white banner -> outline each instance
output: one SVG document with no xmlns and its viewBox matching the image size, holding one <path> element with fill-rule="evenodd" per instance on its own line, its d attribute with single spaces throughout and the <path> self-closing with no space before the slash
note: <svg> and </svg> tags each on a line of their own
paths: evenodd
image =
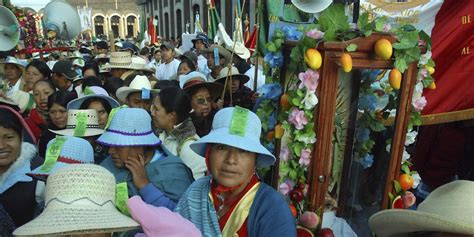
<svg viewBox="0 0 474 237">
<path fill-rule="evenodd" d="M 84 7 L 78 7 L 77 10 L 80 18 L 81 24 L 81 31 L 90 30 L 94 29 L 93 28 L 92 21 L 92 9 L 88 7 L 82 6 Z"/>
</svg>

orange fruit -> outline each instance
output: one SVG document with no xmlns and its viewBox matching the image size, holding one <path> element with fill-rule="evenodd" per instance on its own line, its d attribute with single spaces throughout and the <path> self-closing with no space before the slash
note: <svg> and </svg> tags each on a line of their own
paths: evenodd
<svg viewBox="0 0 474 237">
<path fill-rule="evenodd" d="M 414 181 L 413 177 L 411 175 L 407 174 L 401 174 L 398 180 L 402 189 L 405 191 L 411 189 L 413 185 Z"/>
<path fill-rule="evenodd" d="M 292 214 L 294 217 L 295 219 L 297 216 L 297 212 L 296 208 L 293 204 L 289 204 L 290 209 Z"/>
<path fill-rule="evenodd" d="M 266 136 L 267 140 L 271 141 L 274 137 L 275 136 L 275 132 L 273 130 L 268 132 L 267 132 Z"/>
<path fill-rule="evenodd" d="M 400 89 L 401 81 L 402 76 L 401 73 L 398 69 L 395 68 L 391 70 L 389 76 L 389 83 L 393 89 Z"/>
<path fill-rule="evenodd" d="M 283 129 L 281 124 L 277 124 L 275 127 L 275 138 L 277 139 L 281 139 L 281 138 L 284 134 L 284 129 Z"/>
<path fill-rule="evenodd" d="M 291 105 L 289 101 L 290 100 L 290 96 L 287 93 L 283 94 L 280 98 L 280 104 L 281 108 L 285 111 L 291 108 Z"/>
<path fill-rule="evenodd" d="M 313 48 L 308 48 L 304 55 L 304 59 L 308 66 L 312 69 L 316 70 L 320 68 L 322 63 L 322 57 L 320 53 L 317 49 Z"/>
<path fill-rule="evenodd" d="M 347 53 L 343 53 L 340 57 L 340 61 L 342 69 L 345 72 L 350 72 L 352 69 L 352 59 L 351 55 Z"/>
<path fill-rule="evenodd" d="M 428 88 L 433 90 L 436 89 L 436 85 L 434 81 L 428 86 Z"/>
<path fill-rule="evenodd" d="M 388 40 L 383 38 L 378 40 L 377 40 L 374 47 L 374 52 L 375 50 L 376 55 L 382 59 L 387 60 L 391 58 L 393 51 L 391 42 Z"/>
</svg>

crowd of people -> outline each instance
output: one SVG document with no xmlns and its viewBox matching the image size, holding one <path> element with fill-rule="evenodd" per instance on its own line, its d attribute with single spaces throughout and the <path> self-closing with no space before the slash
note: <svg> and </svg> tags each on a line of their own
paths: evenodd
<svg viewBox="0 0 474 237">
<path fill-rule="evenodd" d="M 296 236 L 296 222 L 285 200 L 276 190 L 262 182 L 256 171 L 257 167 L 269 167 L 275 162 L 275 156 L 260 144 L 261 121 L 253 111 L 257 95 L 253 74 L 254 67 L 237 53 L 223 46 L 210 44 L 205 34 L 199 33 L 193 41 L 194 49 L 181 53 L 171 41 L 140 48 L 130 42 L 118 42 L 113 46 L 101 40 L 91 45 L 83 44 L 69 52 L 44 52 L 27 57 L 7 56 L 0 63 L 1 90 L 0 97 L 0 236 L 55 235 L 112 236 L 133 236 L 142 234 L 148 236 Z M 150 216 L 157 216 L 156 221 L 150 221 Z"/>
</svg>

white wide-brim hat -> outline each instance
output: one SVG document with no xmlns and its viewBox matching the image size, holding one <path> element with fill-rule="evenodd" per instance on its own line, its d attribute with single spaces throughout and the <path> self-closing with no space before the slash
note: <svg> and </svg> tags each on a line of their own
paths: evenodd
<svg viewBox="0 0 474 237">
<path fill-rule="evenodd" d="M 419 205 L 417 210 L 395 209 L 384 210 L 376 213 L 369 218 L 369 226 L 377 235 L 382 237 L 397 236 L 404 233 L 423 232 L 427 231 L 474 235 L 474 181 L 459 180 L 444 185 L 436 189 Z"/>
<path fill-rule="evenodd" d="M 92 164 L 79 164 L 68 166 L 58 170 L 50 175 L 46 187 L 45 209 L 38 217 L 18 228 L 12 233 L 16 236 L 40 236 L 63 235 L 102 233 L 123 232 L 138 228 L 139 224 L 132 219 L 119 212 L 115 205 L 115 201 L 116 181 L 114 175 L 104 168 L 100 166 Z"/>
<path fill-rule="evenodd" d="M 106 69 L 111 69 L 115 68 L 120 69 L 118 68 L 125 69 L 133 69 L 131 68 L 132 64 L 132 58 L 129 52 L 112 52 L 110 56 L 109 62 L 105 64 L 103 68 Z"/>
<path fill-rule="evenodd" d="M 130 93 L 138 92 L 141 92 L 143 89 L 150 90 L 150 93 L 156 93 L 160 90 L 152 89 L 151 84 L 147 77 L 141 75 L 137 75 L 132 81 L 128 87 L 127 86 L 121 87 L 116 91 L 116 95 L 119 100 L 125 103 L 127 98 Z M 151 96 L 150 94 L 150 98 L 151 100 Z"/>
<path fill-rule="evenodd" d="M 312 14 L 320 12 L 326 9 L 332 2 L 332 0 L 291 0 L 292 4 L 297 8 L 302 11 L 308 13 L 312 13 Z"/>
<path fill-rule="evenodd" d="M 218 33 L 219 37 L 223 43 L 225 48 L 230 51 L 242 59 L 246 59 L 250 58 L 251 54 L 249 50 L 249 49 L 246 48 L 244 44 L 238 41 L 237 42 L 233 41 L 227 33 L 223 24 L 219 22 L 218 27 Z"/>
<path fill-rule="evenodd" d="M 222 144 L 238 148 L 250 152 L 257 153 L 257 157 L 256 161 L 257 167 L 267 167 L 273 165 L 276 159 L 273 154 L 266 149 L 260 142 L 261 126 L 261 122 L 257 115 L 249 110 L 238 107 L 230 107 L 219 110 L 215 115 L 212 125 L 212 129 L 210 133 L 190 145 L 191 149 L 202 157 L 205 157 L 207 144 Z M 233 112 L 237 110 L 242 110 L 247 111 L 246 125 L 243 129 L 243 135 L 236 135 L 231 132 L 231 125 L 235 124 Z"/>
<path fill-rule="evenodd" d="M 107 92 L 101 87 L 95 86 L 93 86 L 89 87 L 85 87 L 90 89 L 86 90 L 92 92 L 92 94 L 83 95 L 84 91 L 82 92 L 82 96 L 71 101 L 67 104 L 67 109 L 80 109 L 80 108 L 84 102 L 85 101 L 90 98 L 99 98 L 104 100 L 113 108 L 119 107 L 121 105 L 116 100 L 109 96 Z"/>
<path fill-rule="evenodd" d="M 61 130 L 56 130 L 48 129 L 53 133 L 66 136 L 75 136 L 75 131 L 77 126 L 79 114 L 84 112 L 85 116 L 85 121 L 86 125 L 84 135 L 78 137 L 83 137 L 96 136 L 101 134 L 105 131 L 101 129 L 100 130 L 99 125 L 97 111 L 93 109 L 81 109 L 83 110 L 75 109 L 69 109 L 68 112 L 67 124 L 65 129 Z"/>
</svg>

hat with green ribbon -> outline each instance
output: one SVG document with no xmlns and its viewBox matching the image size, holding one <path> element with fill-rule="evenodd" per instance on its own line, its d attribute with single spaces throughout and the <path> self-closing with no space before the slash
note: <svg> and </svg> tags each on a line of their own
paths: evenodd
<svg viewBox="0 0 474 237">
<path fill-rule="evenodd" d="M 105 131 L 99 128 L 99 122 L 98 118 L 97 111 L 93 109 L 84 109 L 80 110 L 74 109 L 69 109 L 68 112 L 67 124 L 65 129 L 61 130 L 49 130 L 52 132 L 60 135 L 80 137 L 85 137 L 94 136 L 102 134 Z"/>
</svg>

